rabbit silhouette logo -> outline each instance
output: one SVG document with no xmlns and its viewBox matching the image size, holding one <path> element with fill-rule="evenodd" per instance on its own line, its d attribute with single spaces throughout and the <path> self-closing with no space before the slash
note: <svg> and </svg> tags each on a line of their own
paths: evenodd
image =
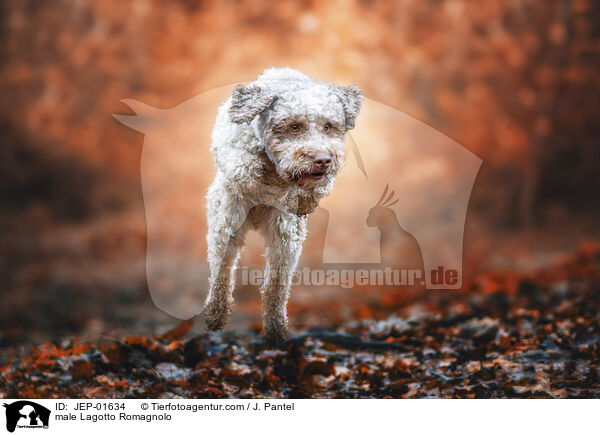
<svg viewBox="0 0 600 435">
<path fill-rule="evenodd" d="M 31 401 L 22 400 L 8 404 L 4 404 L 6 417 L 6 428 L 10 433 L 14 432 L 16 428 L 26 428 L 30 429 L 35 428 L 48 428 L 49 426 L 50 410 L 43 406 Z"/>
</svg>

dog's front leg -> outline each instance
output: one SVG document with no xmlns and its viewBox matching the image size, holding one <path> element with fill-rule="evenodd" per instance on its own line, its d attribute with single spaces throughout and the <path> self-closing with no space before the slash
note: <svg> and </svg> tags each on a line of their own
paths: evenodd
<svg viewBox="0 0 600 435">
<path fill-rule="evenodd" d="M 217 234 L 213 234 L 213 245 L 222 248 L 215 250 L 215 256 L 210 261 L 209 293 L 207 299 L 207 313 L 206 324 L 208 329 L 214 331 L 223 329 L 229 318 L 234 301 L 233 296 L 235 285 L 235 271 L 239 255 L 239 250 L 235 243 L 234 239 L 226 234 L 221 233 Z"/>
<path fill-rule="evenodd" d="M 208 227 L 207 239 L 210 274 L 209 279 L 209 292 L 207 298 L 207 313 L 206 324 L 209 330 L 220 330 L 225 326 L 229 318 L 234 300 L 233 295 L 235 287 L 235 272 L 239 256 L 240 249 L 244 242 L 244 238 L 247 227 L 246 221 L 248 206 L 245 206 L 229 196 L 219 176 L 217 176 L 207 195 Z"/>
<path fill-rule="evenodd" d="M 292 278 L 300 256 L 303 242 L 306 237 L 306 217 L 301 217 L 274 209 L 263 227 L 263 233 L 265 237 L 266 251 L 266 264 L 264 276 L 264 282 L 261 290 L 263 301 L 264 316 L 263 320 L 265 337 L 268 343 L 276 344 L 282 341 L 287 334 L 288 325 L 286 308 L 291 286 Z"/>
</svg>

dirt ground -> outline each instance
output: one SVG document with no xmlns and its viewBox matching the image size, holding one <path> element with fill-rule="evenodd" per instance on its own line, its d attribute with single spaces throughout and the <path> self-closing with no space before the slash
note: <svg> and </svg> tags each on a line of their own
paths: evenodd
<svg viewBox="0 0 600 435">
<path fill-rule="evenodd" d="M 600 356 L 600 248 L 590 245 L 580 249 L 560 266 L 527 275 L 488 273 L 473 281 L 465 291 L 421 296 L 398 310 L 398 292 L 382 292 L 378 301 L 356 306 L 352 316 L 357 320 L 345 321 L 340 314 L 311 326 L 309 321 L 294 330 L 286 343 L 279 347 L 267 347 L 257 330 L 230 329 L 222 333 L 193 333 L 193 321 L 187 321 L 161 335 L 133 336 L 117 339 L 105 336 L 86 342 L 75 339 L 47 342 L 24 353 L 13 353 L 1 369 L 0 391 L 3 397 L 36 398 L 80 397 L 97 398 L 195 398 L 265 398 L 421 398 L 428 397 L 461 398 L 527 397 L 544 398 L 600 398 L 599 368 Z M 292 311 L 297 318 L 310 319 L 301 306 Z"/>
</svg>

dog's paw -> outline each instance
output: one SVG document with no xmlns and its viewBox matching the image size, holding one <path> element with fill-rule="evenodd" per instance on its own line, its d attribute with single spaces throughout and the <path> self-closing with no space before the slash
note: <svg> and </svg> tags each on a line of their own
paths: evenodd
<svg viewBox="0 0 600 435">
<path fill-rule="evenodd" d="M 278 347 L 284 343 L 287 335 L 281 335 L 277 333 L 265 333 L 265 341 L 268 346 Z"/>
<path fill-rule="evenodd" d="M 265 340 L 268 345 L 276 346 L 282 344 L 285 340 L 288 335 L 287 323 L 284 319 L 280 321 L 270 322 L 266 324 L 264 330 Z"/>
<path fill-rule="evenodd" d="M 224 329 L 229 319 L 231 312 L 232 300 L 214 298 L 207 303 L 206 314 L 206 318 L 205 323 L 208 330 L 217 331 Z"/>
<path fill-rule="evenodd" d="M 209 315 L 206 319 L 205 323 L 208 330 L 213 331 L 219 331 L 223 329 L 226 325 L 227 321 L 227 319 L 225 319 L 221 316 L 217 316 Z"/>
</svg>

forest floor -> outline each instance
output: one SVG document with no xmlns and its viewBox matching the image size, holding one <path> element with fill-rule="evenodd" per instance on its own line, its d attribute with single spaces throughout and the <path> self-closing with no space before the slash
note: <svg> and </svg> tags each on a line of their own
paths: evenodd
<svg viewBox="0 0 600 435">
<path fill-rule="evenodd" d="M 596 246 L 581 249 L 562 265 L 524 276 L 512 274 L 488 274 L 468 283 L 462 292 L 442 292 L 412 301 L 409 316 L 394 310 L 394 291 L 384 295 L 379 302 L 358 309 L 353 321 L 340 321 L 318 326 L 306 324 L 293 330 L 287 342 L 278 347 L 269 347 L 262 341 L 258 328 L 192 335 L 192 321 L 187 321 L 162 335 L 130 336 L 120 339 L 102 338 L 83 343 L 73 339 L 36 346 L 0 367 L 0 396 L 18 398 L 393 398 L 485 398 L 508 397 L 557 398 L 600 398 L 600 251 Z"/>
</svg>

